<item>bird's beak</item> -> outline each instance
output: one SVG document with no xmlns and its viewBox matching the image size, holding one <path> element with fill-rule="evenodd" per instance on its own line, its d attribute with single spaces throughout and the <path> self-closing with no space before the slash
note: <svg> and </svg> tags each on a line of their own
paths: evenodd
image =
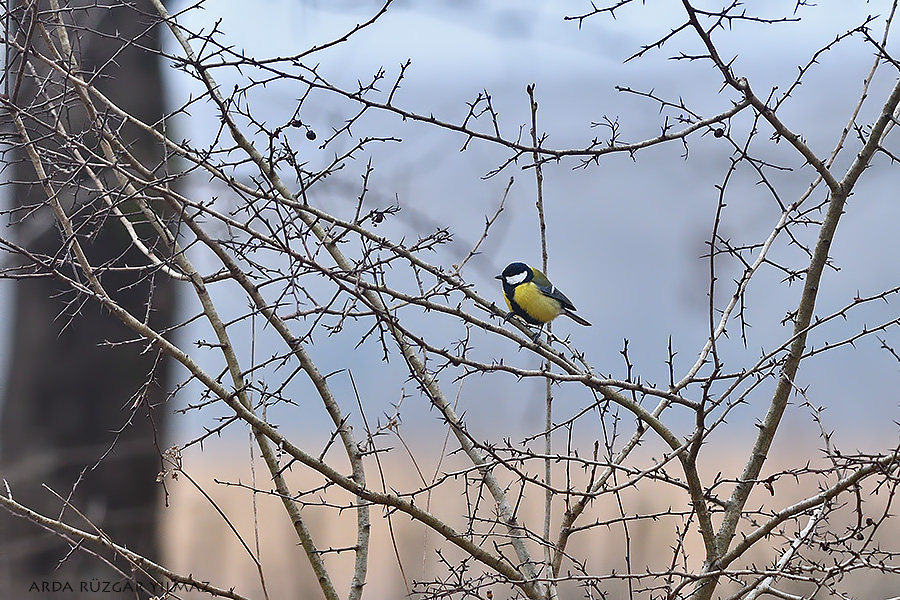
<svg viewBox="0 0 900 600">
<path fill-rule="evenodd" d="M 494 277 L 495 279 L 502 280 L 503 278 L 503 276 L 502 275 L 498 275 Z"/>
</svg>

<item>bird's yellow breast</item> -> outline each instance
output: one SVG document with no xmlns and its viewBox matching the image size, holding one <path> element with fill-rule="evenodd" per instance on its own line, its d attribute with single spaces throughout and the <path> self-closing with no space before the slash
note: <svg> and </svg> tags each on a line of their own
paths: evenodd
<svg viewBox="0 0 900 600">
<path fill-rule="evenodd" d="M 537 320 L 544 323 L 551 321 L 560 315 L 562 311 L 560 302 L 543 294 L 537 286 L 532 281 L 518 286 L 514 290 L 514 301 L 531 316 Z"/>
</svg>

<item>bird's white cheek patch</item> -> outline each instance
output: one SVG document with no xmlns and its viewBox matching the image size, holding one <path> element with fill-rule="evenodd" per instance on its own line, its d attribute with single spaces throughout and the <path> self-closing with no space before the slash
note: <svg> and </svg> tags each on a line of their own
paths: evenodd
<svg viewBox="0 0 900 600">
<path fill-rule="evenodd" d="M 522 272 L 522 273 L 506 277 L 506 282 L 511 285 L 517 285 L 521 283 L 525 280 L 527 276 L 527 272 Z"/>
</svg>

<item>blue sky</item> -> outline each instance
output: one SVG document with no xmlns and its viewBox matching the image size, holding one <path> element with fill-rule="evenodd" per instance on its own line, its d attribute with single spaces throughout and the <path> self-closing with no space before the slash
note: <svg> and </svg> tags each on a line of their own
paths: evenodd
<svg viewBox="0 0 900 600">
<path fill-rule="evenodd" d="M 540 128 L 548 134 L 546 145 L 558 148 L 582 146 L 609 131 L 591 125 L 606 118 L 618 119 L 625 142 L 656 136 L 664 117 L 653 102 L 615 90 L 618 84 L 684 103 L 706 117 L 721 112 L 738 99 L 707 62 L 672 61 L 672 55 L 701 51 L 695 36 L 687 31 L 641 59 L 624 63 L 626 58 L 683 21 L 677 2 L 647 2 L 578 23 L 562 18 L 589 10 L 589 2 L 397 2 L 373 27 L 308 61 L 333 82 L 350 86 L 384 66 L 389 83 L 407 59 L 413 60 L 395 102 L 404 108 L 459 123 L 469 101 L 486 88 L 492 95 L 503 132 L 511 138 L 530 117 L 525 85 L 536 83 Z M 571 160 L 544 167 L 551 277 L 595 326 L 589 331 L 561 321 L 555 331 L 569 334 L 600 372 L 623 378 L 622 344 L 627 337 L 633 363 L 645 381 L 664 384 L 669 336 L 678 351 L 676 371 L 692 364 L 707 334 L 707 261 L 701 259 L 711 229 L 717 191 L 733 153 L 723 140 L 693 135 L 687 161 L 680 142 L 649 149 L 634 156 L 611 155 L 584 170 Z M 404 141 L 382 145 L 360 158 L 373 160 L 370 201 L 404 209 L 382 231 L 397 238 L 440 225 L 453 230 L 455 242 L 435 259 L 453 263 L 481 233 L 484 217 L 492 213 L 511 175 L 517 179 L 494 233 L 465 273 L 481 294 L 502 301 L 493 275 L 514 259 L 539 263 L 533 172 L 516 164 L 492 179 L 482 177 L 507 156 L 501 148 L 475 142 L 461 153 L 462 136 L 372 113 L 354 129 L 354 137 L 391 133 Z M 852 198 L 832 254 L 840 271 L 827 273 L 817 313 L 825 314 L 864 296 L 898 284 L 896 210 L 890 199 L 898 176 L 885 159 L 879 158 Z M 216 1 L 215 10 L 191 11 L 179 18 L 186 26 L 207 30 L 218 17 L 223 40 L 255 58 L 289 55 L 336 37 L 378 10 L 379 2 Z M 776 87 L 784 91 L 815 51 L 886 4 L 829 2 L 799 9 L 800 22 L 768 25 L 738 22 L 715 38 L 723 55 L 735 56 L 734 72 L 748 77 L 759 96 Z M 900 367 L 872 338 L 807 362 L 800 374 L 814 401 L 828 407 L 833 424 L 854 431 L 849 441 L 896 435 L 897 402 L 892 393 Z M 828 154 L 855 104 L 874 52 L 859 39 L 850 39 L 825 54 L 778 114 L 820 154 Z M 746 312 L 752 327 L 746 349 L 734 323 L 722 345 L 728 368 L 737 369 L 790 334 L 780 321 L 795 305 L 801 286 L 781 283 L 782 274 L 774 269 L 761 271 L 750 289 Z M 533 431 L 540 420 L 543 384 L 493 377 L 465 383 L 461 397 L 475 425 L 505 415 L 514 426 Z M 776 205 L 753 172 L 743 170 L 730 185 L 722 232 L 736 242 L 761 241 L 779 217 Z M 387 373 L 394 386 L 371 409 L 376 416 L 388 410 L 403 386 L 402 365 L 380 363 L 378 348 L 353 349 L 354 341 L 318 340 L 312 349 L 324 372 L 341 366 L 347 352 L 353 352 L 356 380 L 379 381 Z M 810 182 L 812 173 L 787 144 L 770 143 L 767 129 L 753 141 L 753 152 L 794 170 L 771 174 L 785 200 L 794 200 Z M 257 117 L 274 127 L 290 119 L 302 90 L 290 83 L 255 88 L 247 97 Z M 313 197 L 321 207 L 342 214 L 352 209 L 365 159 L 340 172 L 333 186 Z M 326 95 L 308 100 L 300 117 L 323 137 L 353 112 Z M 811 336 L 813 345 L 838 339 L 860 326 L 890 319 L 895 307 L 884 303 L 857 312 Z M 179 125 L 197 146 L 214 134 L 218 120 L 208 105 L 197 105 Z M 323 151 L 297 131 L 287 134 L 313 168 L 327 163 L 343 141 Z M 888 69 L 874 82 L 859 122 L 871 122 L 896 75 Z M 505 356 L 534 367 L 538 363 L 503 340 L 484 339 L 482 357 Z M 717 307 L 726 304 L 739 264 L 722 262 Z M 175 71 L 170 72 L 175 105 L 200 89 Z M 751 421 L 760 417 L 767 398 L 763 392 L 734 416 Z M 226 91 L 248 75 L 232 69 L 213 72 Z M 782 239 L 774 258 L 798 266 L 802 256 Z M 730 123 L 737 140 L 745 139 L 751 123 L 747 112 Z M 779 16 L 785 2 L 753 3 L 762 16 Z M 812 436 L 806 412 L 796 407 L 787 418 Z M 408 401 L 405 414 L 433 420 L 427 408 Z M 584 391 L 573 390 L 572 407 L 582 406 Z M 183 337 L 191 340 L 204 336 L 201 326 Z M 196 181 L 198 194 L 217 193 Z M 854 153 L 849 150 L 836 164 L 848 164 Z M 237 315 L 246 308 L 242 300 L 230 308 Z M 258 352 L 270 351 L 259 333 Z M 809 242 L 815 231 L 797 232 Z M 564 407 L 569 390 L 560 390 Z"/>
</svg>

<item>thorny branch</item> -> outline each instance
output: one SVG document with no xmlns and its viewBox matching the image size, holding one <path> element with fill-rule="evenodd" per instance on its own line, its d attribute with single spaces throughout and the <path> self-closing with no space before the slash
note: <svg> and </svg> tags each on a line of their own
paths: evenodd
<svg viewBox="0 0 900 600">
<path fill-rule="evenodd" d="M 9 117 L 8 156 L 29 161 L 46 200 L 5 212 L 15 222 L 45 219 L 58 229 L 64 250 L 52 257 L 31 251 L 27 240 L 0 239 L 16 260 L 2 270 L 6 278 L 52 277 L 79 302 L 94 301 L 131 329 L 138 340 L 179 362 L 203 391 L 184 410 L 206 415 L 210 406 L 227 407 L 229 413 L 176 451 L 207 443 L 244 424 L 268 468 L 268 484 L 233 485 L 279 501 L 325 598 L 341 598 L 339 572 L 323 557 L 345 551 L 354 554 L 346 595 L 358 600 L 371 581 L 372 508 L 403 516 L 438 536 L 435 569 L 410 585 L 414 598 L 493 597 L 502 590 L 531 599 L 567 597 L 578 587 L 588 597 L 793 597 L 838 588 L 841 577 L 857 571 L 897 575 L 898 550 L 883 541 L 896 496 L 898 453 L 893 444 L 881 453 L 842 455 L 814 410 L 825 446 L 821 457 L 763 475 L 793 393 L 808 396 L 800 377 L 802 362 L 895 332 L 900 322 L 894 315 L 842 330 L 817 345 L 809 339 L 893 299 L 899 289 L 895 280 L 816 317 L 847 202 L 877 155 L 896 156 L 887 146 L 900 106 L 900 83 L 885 94 L 871 123 L 861 123 L 877 72 L 899 70 L 887 40 L 896 7 L 836 36 L 807 59 L 781 95 L 758 96 L 740 60 L 724 55 L 719 41 L 733 27 L 791 27 L 798 15 L 756 16 L 735 1 L 716 11 L 682 0 L 683 20 L 625 58 L 630 65 L 692 35 L 702 54 L 681 52 L 676 61 L 709 63 L 723 87 L 718 110 L 700 111 L 659 91 L 620 86 L 616 89 L 658 109 L 662 125 L 653 136 L 626 143 L 619 118 L 602 117 L 610 137 L 556 150 L 539 130 L 535 87 L 527 87 L 531 119 L 511 138 L 497 97 L 484 88 L 456 121 L 407 107 L 402 84 L 414 73 L 408 60 L 394 78 L 383 68 L 344 87 L 313 59 L 384 23 L 391 1 L 342 35 L 289 56 L 255 59 L 227 41 L 219 26 L 197 33 L 155 0 L 155 16 L 179 49 L 160 56 L 203 88 L 165 120 L 212 105 L 220 127 L 206 147 L 173 136 L 169 123 L 143 123 L 103 95 L 79 59 L 79 48 L 94 32 L 71 18 L 72 7 L 50 0 L 7 10 L 4 108 Z M 624 341 L 624 375 L 597 361 L 575 341 L 552 334 L 538 341 L 524 322 L 503 322 L 495 291 L 477 290 L 475 269 L 512 204 L 512 178 L 452 261 L 456 232 L 442 225 L 424 233 L 406 225 L 399 203 L 378 202 L 378 148 L 404 142 L 399 129 L 353 138 L 378 113 L 427 126 L 463 148 L 490 147 L 503 151 L 489 176 L 521 163 L 533 169 L 545 269 L 554 228 L 546 220 L 560 201 L 545 193 L 556 161 L 578 169 L 600 168 L 608 155 L 623 154 L 637 160 L 656 146 L 687 145 L 724 138 L 731 155 L 718 188 L 707 245 L 706 330 L 696 349 L 667 349 L 668 383 L 658 386 Z M 830 155 L 819 155 L 785 115 L 807 77 L 839 46 L 860 39 L 875 51 L 875 61 Z M 179 280 L 196 301 L 197 312 L 173 330 L 159 331 L 115 302 L 106 284 L 118 268 Z M 484 434 L 483 424 L 469 422 L 459 402 L 476 378 L 494 381 L 511 397 L 532 380 L 544 381 L 546 419 L 516 443 L 502 422 Z M 417 470 L 422 459 L 400 433 L 410 403 L 426 402 L 455 445 L 444 471 L 413 483 L 390 479 L 388 432 L 400 439 Z M 748 358 L 733 349 L 727 333 L 738 325 L 744 353 L 754 344 L 750 302 L 770 272 L 803 287 L 785 319 L 792 330 Z M 402 370 L 401 398 L 375 427 L 366 416 L 388 390 L 353 386 L 355 401 L 347 402 L 323 345 L 361 354 L 375 347 L 389 383 Z M 6 509 L 79 544 L 110 549 L 152 576 L 194 585 L 194 577 L 178 575 L 94 532 L 79 529 L 18 504 L 9 488 L 0 501 Z M 742 472 L 710 474 L 704 465 L 722 434 L 751 402 L 761 413 Z M 750 172 L 770 199 L 767 232 L 750 240 L 728 238 L 733 198 Z M 319 93 L 333 98 L 345 118 L 319 144 L 331 157 L 316 168 L 295 145 L 291 130 L 306 127 L 308 142 L 317 136 L 300 117 Z M 120 227 L 145 263 L 93 264 L 85 248 L 100 227 Z M 252 93 L 280 81 L 301 89 L 291 121 L 277 126 L 258 116 Z M 356 515 L 352 543 L 335 544 L 310 528 L 311 508 Z M 313 444 L 293 434 L 274 406 L 309 415 L 315 404 L 328 416 L 328 432 Z M 123 133 L 128 126 L 166 150 L 169 163 L 145 165 Z M 665 569 L 638 548 L 637 537 L 652 529 L 665 529 Z M 569 18 L 579 25 L 638 9 L 638 3 L 624 0 Z M 258 321 L 253 334 L 271 335 L 265 359 L 243 350 L 241 328 Z M 175 334 L 202 322 L 209 337 L 189 351 Z M 604 568 L 585 547 L 614 547 L 623 568 Z M 768 158 L 760 146 L 786 141 L 796 162 Z M 91 131 L 73 130 L 66 115 L 75 110 L 88 114 Z M 329 192 L 352 198 L 350 213 L 322 201 Z M 341 175 L 362 165 L 358 187 L 333 184 Z M 451 513 L 430 502 L 437 493 L 462 500 Z M 790 480 L 806 486 L 794 501 L 777 496 Z M 184 183 L 203 179 L 222 197 L 211 198 Z M 858 499 L 876 490 L 882 519 L 868 506 Z M 243 598 L 225 586 L 205 586 L 212 595 Z M 574 411 L 556 397 L 577 388 Z M 376 463 L 381 487 L 371 486 L 365 471 Z M 224 75 L 233 71 L 242 81 L 229 92 Z M 624 293 L 592 269 L 609 294 Z M 263 581 L 264 563 L 244 544 Z M 539 520 L 526 506 L 540 495 Z M 237 294 L 246 308 L 236 310 L 226 295 Z M 36 85 L 32 98 L 20 84 L 27 78 Z M 649 501 L 664 489 L 669 506 Z M 393 539 L 399 572 L 408 572 Z M 761 491 L 772 496 L 754 504 L 750 496 Z M 677 355 L 690 357 L 686 369 L 676 366 Z M 755 551 L 767 552 L 767 563 L 754 562 Z M 302 483 L 293 467 L 316 480 Z M 883 336 L 879 347 L 898 356 Z M 792 189 L 783 177 L 802 179 Z M 822 182 L 828 197 L 815 197 Z"/>
</svg>

